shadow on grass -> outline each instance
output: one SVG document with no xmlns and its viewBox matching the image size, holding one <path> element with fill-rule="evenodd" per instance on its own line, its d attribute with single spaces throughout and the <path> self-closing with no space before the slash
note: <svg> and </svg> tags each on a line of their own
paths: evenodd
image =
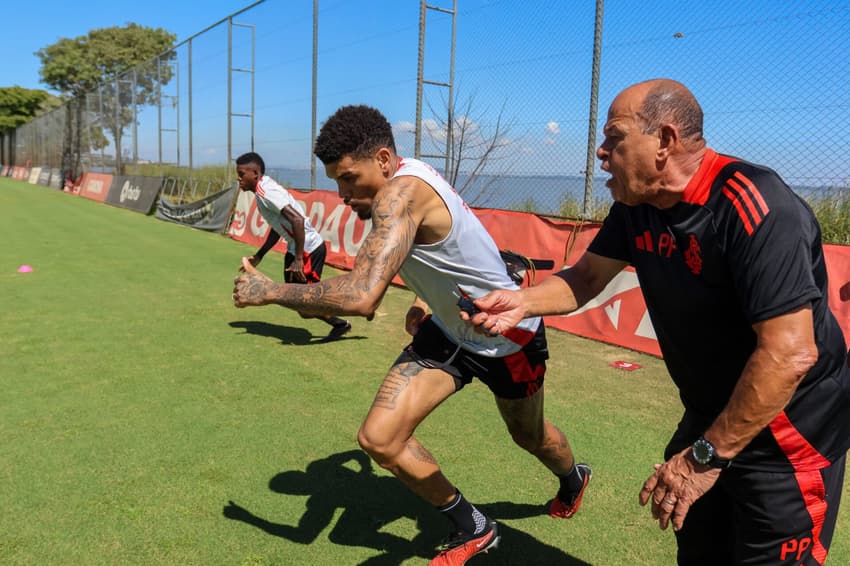
<svg viewBox="0 0 850 566">
<path fill-rule="evenodd" d="M 239 329 L 244 329 L 246 334 L 251 334 L 278 339 L 283 344 L 300 346 L 322 344 L 338 341 L 359 340 L 366 339 L 362 336 L 358 336 L 346 335 L 339 338 L 330 339 L 325 335 L 314 336 L 311 332 L 303 328 L 290 327 L 259 321 L 231 321 L 228 326 Z M 327 330 L 330 331 L 330 325 Z"/>
<path fill-rule="evenodd" d="M 269 490 L 286 495 L 309 496 L 305 512 L 296 525 L 280 524 L 261 517 L 231 501 L 223 509 L 223 515 L 227 518 L 244 522 L 268 533 L 301 544 L 310 544 L 330 525 L 337 510 L 343 510 L 327 537 L 333 544 L 371 548 L 381 553 L 361 562 L 359 566 L 397 565 L 407 559 L 417 557 L 430 560 L 435 554 L 434 548 L 446 534 L 446 522 L 434 508 L 416 496 L 393 477 L 375 475 L 370 458 L 363 451 L 353 450 L 311 462 L 304 471 L 285 471 L 274 476 L 269 483 Z M 469 563 L 541 565 L 547 564 L 576 565 L 587 564 L 556 548 L 542 543 L 524 532 L 500 523 L 501 548 L 482 559 L 474 559 Z M 542 506 L 505 503 L 480 505 L 494 519 L 530 517 L 544 513 Z M 418 531 L 412 541 L 382 530 L 388 525 L 404 518 L 415 521 Z"/>
</svg>

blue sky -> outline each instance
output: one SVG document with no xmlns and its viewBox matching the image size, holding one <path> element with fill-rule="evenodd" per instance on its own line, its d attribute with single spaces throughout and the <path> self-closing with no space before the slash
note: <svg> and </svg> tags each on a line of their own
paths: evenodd
<svg viewBox="0 0 850 566">
<path fill-rule="evenodd" d="M 86 0 L 82 2 L 69 2 L 62 0 L 36 0 L 15 3 L 14 11 L 7 8 L 7 24 L 15 21 L 16 25 L 5 25 L 0 40 L 4 57 L 0 82 L 4 85 L 16 84 L 28 88 L 46 88 L 40 81 L 38 70 L 41 62 L 34 53 L 64 37 L 73 37 L 84 35 L 91 29 L 125 25 L 128 21 L 151 27 L 160 27 L 177 34 L 179 42 L 224 17 L 252 3 L 242 0 L 205 0 L 201 3 L 185 1 L 146 0 L 142 2 L 122 0 L 109 1 L 101 0 Z M 203 3 L 203 10 L 197 7 Z"/>
<path fill-rule="evenodd" d="M 708 142 L 719 150 L 772 166 L 794 183 L 820 185 L 850 183 L 850 2 L 843 0 L 719 0 L 715 2 L 607 0 L 605 10 L 597 131 L 613 96 L 625 86 L 648 78 L 667 76 L 687 83 L 704 106 Z M 577 175 L 585 167 L 594 13 L 594 3 L 553 0 L 459 0 L 455 78 L 459 104 L 472 100 L 468 121 L 482 133 L 491 132 L 499 114 L 510 127 L 500 173 Z M 342 104 L 365 103 L 379 107 L 395 126 L 400 153 L 412 156 L 415 109 L 419 0 L 320 0 L 318 123 Z M 235 20 L 256 26 L 255 148 L 276 165 L 309 168 L 312 23 L 312 0 L 268 0 Z M 217 0 L 201 2 L 149 0 L 144 2 L 92 1 L 73 3 L 50 0 L 19 3 L 0 37 L 4 53 L 0 84 L 39 88 L 37 50 L 63 37 L 83 36 L 89 29 L 134 23 L 170 30 L 181 41 L 252 2 Z M 226 160 L 226 78 L 225 27 L 221 26 L 193 41 L 193 163 L 221 163 Z M 162 140 L 164 160 L 186 163 L 188 122 L 186 48 L 180 54 L 182 83 L 169 85 L 180 100 L 179 116 L 163 116 L 181 131 Z M 448 75 L 449 18 L 429 11 L 425 77 L 441 81 Z M 158 150 L 156 113 L 151 109 L 140 114 L 139 151 L 142 158 L 155 158 Z M 233 121 L 233 154 L 237 154 L 251 144 L 247 120 Z M 234 112 L 246 111 L 251 101 L 245 75 L 234 82 Z M 234 66 L 247 66 L 250 50 L 247 34 L 234 33 Z M 439 114 L 441 90 L 431 86 L 425 93 Z M 450 6 L 451 0 L 431 0 L 428 4 Z M 431 130 L 439 141 L 440 129 Z"/>
</svg>

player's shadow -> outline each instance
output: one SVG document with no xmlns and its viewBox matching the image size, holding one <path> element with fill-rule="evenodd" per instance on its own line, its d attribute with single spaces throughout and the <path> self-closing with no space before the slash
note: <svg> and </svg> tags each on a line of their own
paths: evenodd
<svg viewBox="0 0 850 566">
<path fill-rule="evenodd" d="M 328 534 L 328 539 L 335 544 L 370 548 L 379 552 L 363 562 L 359 566 L 396 565 L 412 557 L 431 558 L 436 554 L 434 548 L 446 534 L 446 522 L 435 509 L 416 496 L 393 477 L 375 475 L 370 458 L 363 451 L 353 450 L 311 462 L 304 471 L 285 471 L 274 476 L 269 482 L 269 490 L 286 495 L 308 496 L 306 510 L 296 525 L 278 523 L 255 514 L 231 500 L 223 509 L 224 516 L 256 527 L 272 535 L 305 545 L 312 543 L 331 523 L 338 509 L 343 510 Z M 544 544 L 523 532 L 500 523 L 501 548 L 487 556 L 487 564 L 515 565 L 586 564 L 557 548 Z M 480 506 L 495 519 L 511 519 L 539 515 L 543 512 L 542 506 L 495 503 Z M 415 521 L 418 531 L 412 540 L 383 531 L 384 527 L 400 519 Z"/>
<path fill-rule="evenodd" d="M 233 321 L 228 324 L 233 328 L 240 329 L 244 329 L 245 333 L 277 339 L 284 345 L 293 345 L 300 346 L 321 344 L 335 341 L 356 340 L 364 339 L 360 336 L 345 335 L 339 338 L 331 340 L 327 339 L 327 334 L 321 335 L 314 335 L 305 328 L 291 327 L 259 321 Z M 328 333 L 332 327 L 328 325 Z"/>
</svg>

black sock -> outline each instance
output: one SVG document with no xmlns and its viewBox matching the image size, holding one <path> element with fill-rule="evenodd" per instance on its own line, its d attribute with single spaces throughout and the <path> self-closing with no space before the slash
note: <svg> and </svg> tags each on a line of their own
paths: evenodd
<svg viewBox="0 0 850 566">
<path fill-rule="evenodd" d="M 571 499 L 579 493 L 584 483 L 584 477 L 578 467 L 574 464 L 569 471 L 562 475 L 557 476 L 560 481 L 559 498 L 566 503 L 571 503 Z"/>
<path fill-rule="evenodd" d="M 454 530 L 461 531 L 471 534 L 478 534 L 484 532 L 489 526 L 489 522 L 486 517 L 473 505 L 465 499 L 459 491 L 456 491 L 455 498 L 445 506 L 436 508 L 449 519 L 453 526 Z"/>
</svg>

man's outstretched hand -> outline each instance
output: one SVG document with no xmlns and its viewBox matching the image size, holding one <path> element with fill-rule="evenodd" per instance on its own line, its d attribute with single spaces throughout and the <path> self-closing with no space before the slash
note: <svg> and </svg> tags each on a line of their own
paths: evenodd
<svg viewBox="0 0 850 566">
<path fill-rule="evenodd" d="M 474 300 L 474 304 L 479 311 L 470 317 L 466 312 L 461 311 L 460 315 L 463 320 L 470 320 L 477 332 L 493 336 L 504 333 L 513 328 L 524 318 L 525 309 L 518 292 L 505 290 L 495 290 L 480 298 Z"/>
<path fill-rule="evenodd" d="M 243 257 L 241 270 L 245 273 L 235 278 L 232 298 L 236 307 L 241 308 L 248 306 L 261 306 L 269 303 L 266 297 L 266 290 L 267 286 L 272 280 L 256 269 L 248 257 Z"/>
</svg>

